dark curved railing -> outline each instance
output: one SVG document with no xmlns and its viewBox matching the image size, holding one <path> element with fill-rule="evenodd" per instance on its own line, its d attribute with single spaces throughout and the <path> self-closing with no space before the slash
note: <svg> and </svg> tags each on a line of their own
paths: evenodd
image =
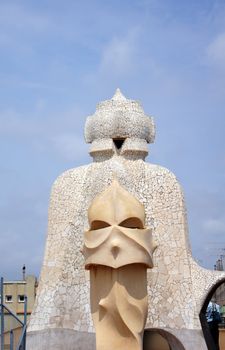
<svg viewBox="0 0 225 350">
<path fill-rule="evenodd" d="M 215 284 L 208 293 L 202 306 L 199 316 L 202 328 L 202 329 L 206 344 L 209 350 L 216 350 L 218 349 L 212 337 L 209 327 L 206 317 L 206 313 L 207 307 L 212 297 L 216 290 L 221 284 L 225 283 L 225 279 L 222 279 L 222 280 Z"/>
</svg>

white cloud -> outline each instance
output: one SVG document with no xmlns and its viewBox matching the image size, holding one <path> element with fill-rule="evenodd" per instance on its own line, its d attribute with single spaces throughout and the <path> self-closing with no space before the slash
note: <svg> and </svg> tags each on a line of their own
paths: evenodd
<svg viewBox="0 0 225 350">
<path fill-rule="evenodd" d="M 42 82 L 38 82 L 38 78 L 37 77 L 35 81 L 30 80 L 26 80 L 26 79 L 11 75 L 12 76 L 8 75 L 7 78 L 1 78 L 0 81 L 0 85 L 8 87 L 15 88 L 13 87 L 24 89 L 44 90 L 44 91 L 48 90 L 51 91 L 62 92 L 66 90 L 61 86 L 57 86 L 53 84 L 44 83 Z M 57 72 L 59 71 L 59 67 L 57 67 Z M 56 73 L 56 70 L 53 72 Z M 1 37 L 0 40 L 1 41 Z M 1 42 L 0 43 L 1 46 Z"/>
<path fill-rule="evenodd" d="M 18 30 L 23 29 L 28 30 L 34 32 L 40 32 L 45 33 L 48 28 L 50 24 L 50 18 L 46 16 L 43 12 L 39 13 L 36 11 L 32 11 L 27 8 L 23 7 L 20 5 L 13 3 L 7 2 L 0 4 L 0 25 L 8 27 L 10 29 L 14 28 Z"/>
<path fill-rule="evenodd" d="M 44 98 L 38 98 L 36 103 L 36 107 L 37 111 L 41 112 L 42 111 L 46 109 L 47 103 L 46 99 Z"/>
<path fill-rule="evenodd" d="M 45 107 L 45 100 L 41 99 L 37 99 L 36 111 L 32 111 L 33 115 L 29 116 L 22 114 L 10 109 L 4 111 L 0 111 L 0 135 L 15 138 L 21 142 L 19 143 L 29 143 L 29 146 L 40 153 L 48 151 L 55 153 L 63 159 L 71 161 L 83 158 L 84 160 L 88 155 L 88 147 L 85 143 L 82 131 L 81 120 L 79 116 L 83 113 L 73 108 L 61 114 L 54 115 L 54 111 L 46 112 Z M 48 116 L 49 113 L 55 117 Z"/>
<path fill-rule="evenodd" d="M 136 49 L 135 43 L 133 38 L 113 38 L 103 50 L 102 59 L 100 67 L 100 70 L 106 72 L 110 72 L 113 74 L 123 74 L 128 73 L 132 68 L 134 64 L 134 57 Z"/>
<path fill-rule="evenodd" d="M 225 69 L 225 32 L 223 32 L 216 37 L 207 48 L 207 56 L 210 62 L 220 67 Z"/>
<path fill-rule="evenodd" d="M 224 233 L 225 235 L 225 219 L 221 218 L 223 219 L 207 219 L 207 220 L 203 222 L 203 228 L 207 231 L 211 232 L 212 233 Z"/>
<path fill-rule="evenodd" d="M 0 111 L 0 135 L 7 135 L 21 137 L 30 135 L 31 136 L 38 135 L 41 131 L 41 127 L 38 123 L 31 120 L 24 115 L 21 114 L 17 112 L 12 109 L 8 109 L 6 110 Z"/>
<path fill-rule="evenodd" d="M 129 29 L 126 35 L 118 35 L 111 38 L 103 48 L 101 54 L 99 65 L 99 75 L 105 75 L 113 77 L 116 76 L 124 76 L 130 74 L 134 71 L 137 64 L 138 63 L 137 56 L 139 48 L 138 40 L 140 33 L 140 28 L 137 27 L 130 30 Z"/>
<path fill-rule="evenodd" d="M 55 151 L 59 154 L 64 158 L 68 160 L 76 160 L 81 158 L 84 159 L 88 152 L 86 148 L 89 146 L 85 146 L 84 141 L 82 137 L 76 136 L 76 134 L 68 133 L 64 133 L 66 134 L 62 134 L 55 136 L 51 139 L 53 147 L 54 147 Z"/>
</svg>

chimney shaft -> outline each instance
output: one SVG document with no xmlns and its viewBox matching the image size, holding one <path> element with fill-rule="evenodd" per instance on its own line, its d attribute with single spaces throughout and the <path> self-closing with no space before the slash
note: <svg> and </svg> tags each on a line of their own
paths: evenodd
<svg viewBox="0 0 225 350">
<path fill-rule="evenodd" d="M 26 268 L 25 263 L 22 268 L 23 279 L 25 282 L 26 272 Z"/>
</svg>

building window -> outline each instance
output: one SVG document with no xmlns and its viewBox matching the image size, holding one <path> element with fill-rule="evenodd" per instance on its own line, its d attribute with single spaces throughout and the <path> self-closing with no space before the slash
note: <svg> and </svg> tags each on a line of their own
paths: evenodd
<svg viewBox="0 0 225 350">
<path fill-rule="evenodd" d="M 18 302 L 23 303 L 25 302 L 25 295 L 18 295 Z"/>
<path fill-rule="evenodd" d="M 5 302 L 9 303 L 12 302 L 13 302 L 13 300 L 12 295 L 5 295 Z"/>
</svg>

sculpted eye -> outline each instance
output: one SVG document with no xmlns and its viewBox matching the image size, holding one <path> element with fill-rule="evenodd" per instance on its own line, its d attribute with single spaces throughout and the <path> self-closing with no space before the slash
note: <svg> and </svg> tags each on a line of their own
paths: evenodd
<svg viewBox="0 0 225 350">
<path fill-rule="evenodd" d="M 111 226 L 108 223 L 100 220 L 94 220 L 91 224 L 90 230 L 97 230 L 105 228 Z"/>
<path fill-rule="evenodd" d="M 142 221 L 138 218 L 134 217 L 130 217 L 132 218 L 129 218 L 120 223 L 119 226 L 120 226 L 133 229 L 143 229 L 144 227 Z"/>
</svg>

